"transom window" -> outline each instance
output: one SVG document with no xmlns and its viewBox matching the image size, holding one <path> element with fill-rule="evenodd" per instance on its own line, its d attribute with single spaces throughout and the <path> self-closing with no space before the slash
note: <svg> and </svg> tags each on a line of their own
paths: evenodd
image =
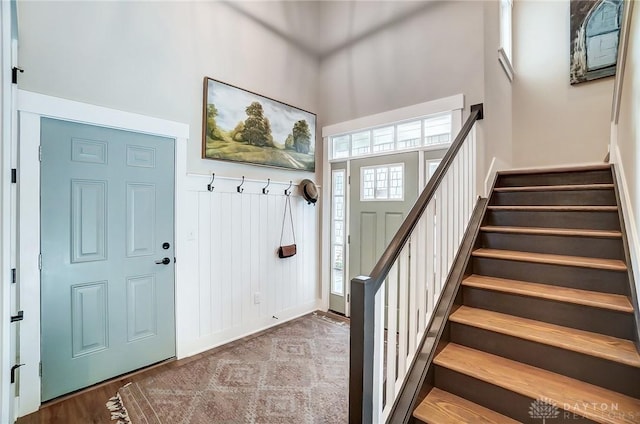
<svg viewBox="0 0 640 424">
<path fill-rule="evenodd" d="M 360 197 L 362 201 L 388 200 L 393 201 L 400 201 L 404 200 L 404 164 L 394 164 L 378 166 L 361 167 L 361 190 Z"/>
<path fill-rule="evenodd" d="M 331 159 L 340 159 L 387 153 L 401 150 L 422 148 L 450 144 L 452 139 L 452 115 L 450 111 L 446 113 L 394 124 L 331 137 Z"/>
</svg>

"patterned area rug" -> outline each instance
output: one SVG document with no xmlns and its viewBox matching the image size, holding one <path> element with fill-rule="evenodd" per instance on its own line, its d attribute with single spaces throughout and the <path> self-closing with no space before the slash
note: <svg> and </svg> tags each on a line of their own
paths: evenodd
<svg viewBox="0 0 640 424">
<path fill-rule="evenodd" d="M 108 404 L 113 420 L 135 424 L 156 424 L 265 423 L 346 423 L 348 419 L 349 326 L 314 314 L 289 322 L 190 363 L 126 385 Z"/>
</svg>

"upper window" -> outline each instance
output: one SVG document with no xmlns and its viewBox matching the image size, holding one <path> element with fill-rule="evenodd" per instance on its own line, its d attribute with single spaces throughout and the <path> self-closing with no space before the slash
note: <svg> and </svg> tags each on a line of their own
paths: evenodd
<svg viewBox="0 0 640 424">
<path fill-rule="evenodd" d="M 384 200 L 401 201 L 404 199 L 404 164 L 398 164 L 364 167 L 361 168 L 361 195 L 360 197 L 362 201 Z"/>
<path fill-rule="evenodd" d="M 512 66 L 513 60 L 512 53 L 513 55 L 512 46 L 512 18 L 513 0 L 500 0 L 500 39 L 499 60 L 508 76 L 511 81 L 513 78 L 513 70 Z"/>
<path fill-rule="evenodd" d="M 331 137 L 331 159 L 339 159 L 385 153 L 401 150 L 421 148 L 449 144 L 452 140 L 452 113 L 447 113 L 433 115 L 428 117 L 370 129 Z"/>
</svg>

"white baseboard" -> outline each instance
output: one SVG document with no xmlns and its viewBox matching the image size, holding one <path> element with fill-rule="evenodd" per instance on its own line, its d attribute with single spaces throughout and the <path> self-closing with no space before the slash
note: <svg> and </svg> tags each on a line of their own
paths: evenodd
<svg viewBox="0 0 640 424">
<path fill-rule="evenodd" d="M 616 171 L 615 173 L 619 189 L 619 193 L 621 205 L 629 247 L 629 252 L 631 260 L 631 265 L 636 288 L 637 295 L 640 296 L 640 237 L 637 230 L 638 228 L 636 224 L 639 218 L 637 214 L 639 211 L 634 211 L 633 206 L 630 201 L 630 196 L 626 179 L 626 176 L 622 162 L 620 159 L 620 152 L 617 144 L 612 146 L 611 153 L 611 162 L 615 165 Z M 638 307 L 638 305 L 633 306 Z"/>
<path fill-rule="evenodd" d="M 588 162 L 572 163 L 558 164 L 539 166 L 514 167 L 513 167 L 508 170 L 518 171 L 537 170 L 552 170 L 558 168 L 574 168 L 605 165 L 608 163 L 603 161 Z"/>
<path fill-rule="evenodd" d="M 303 305 L 279 312 L 277 319 L 272 317 L 264 317 L 245 325 L 235 327 L 191 341 L 187 344 L 183 345 L 178 354 L 178 360 L 195 355 L 225 344 L 289 321 L 315 311 L 323 309 L 319 300 Z"/>
<path fill-rule="evenodd" d="M 496 173 L 503 170 L 510 169 L 507 164 L 497 157 L 493 157 L 484 181 L 484 191 L 483 196 L 488 197 L 491 191 L 494 180 Z"/>
</svg>

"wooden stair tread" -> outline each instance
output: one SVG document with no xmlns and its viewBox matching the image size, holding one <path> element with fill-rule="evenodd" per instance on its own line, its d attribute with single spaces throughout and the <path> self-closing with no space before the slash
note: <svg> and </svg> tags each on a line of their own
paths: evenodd
<svg viewBox="0 0 640 424">
<path fill-rule="evenodd" d="M 558 407 L 600 423 L 621 423 L 636 424 L 640 410 L 640 400 L 613 391 L 528 365 L 459 345 L 449 343 L 434 359 L 435 364 L 533 399 L 548 398 L 547 403 L 555 403 Z M 617 410 L 611 413 L 611 405 L 617 405 Z"/>
<path fill-rule="evenodd" d="M 523 206 L 519 205 L 510 205 L 506 206 L 488 206 L 488 210 L 501 211 L 541 211 L 578 212 L 613 212 L 618 210 L 618 206 L 585 206 L 563 205 L 556 206 L 552 205 L 527 205 Z"/>
<path fill-rule="evenodd" d="M 462 283 L 463 285 L 478 288 L 533 297 L 541 298 L 563 302 L 619 311 L 627 313 L 633 313 L 633 308 L 627 296 L 558 286 L 491 277 L 474 274 L 466 278 Z"/>
<path fill-rule="evenodd" d="M 552 346 L 600 358 L 634 367 L 640 368 L 640 357 L 632 341 L 605 335 L 543 322 L 506 314 L 465 306 L 461 306 L 448 317 L 450 321 L 543 344 Z"/>
<path fill-rule="evenodd" d="M 560 265 L 618 271 L 626 271 L 627 268 L 623 261 L 613 259 L 593 258 L 587 257 L 560 255 L 518 251 L 504 250 L 483 248 L 473 251 L 472 255 L 478 257 L 511 260 L 528 262 Z"/>
<path fill-rule="evenodd" d="M 565 173 L 576 172 L 593 171 L 606 170 L 611 169 L 611 164 L 592 164 L 590 165 L 573 166 L 544 168 L 535 168 L 515 169 L 498 171 L 498 175 L 518 175 L 525 174 L 558 173 Z"/>
<path fill-rule="evenodd" d="M 482 226 L 480 231 L 497 233 L 520 234 L 543 235 L 568 236 L 604 238 L 621 238 L 622 234 L 620 231 L 598 230 L 581 229 L 559 228 L 529 227 L 501 226 Z"/>
<path fill-rule="evenodd" d="M 601 183 L 599 184 L 582 184 L 560 185 L 525 186 L 503 187 L 498 187 L 494 188 L 494 192 L 517 192 L 524 191 L 528 192 L 545 191 L 564 191 L 587 190 L 610 190 L 614 189 L 614 184 L 607 184 Z"/>
<path fill-rule="evenodd" d="M 503 415 L 438 388 L 434 387 L 420 404 L 414 411 L 413 416 L 422 421 L 428 424 L 448 424 L 471 423 L 504 424 L 516 424 L 519 422 Z"/>
</svg>

